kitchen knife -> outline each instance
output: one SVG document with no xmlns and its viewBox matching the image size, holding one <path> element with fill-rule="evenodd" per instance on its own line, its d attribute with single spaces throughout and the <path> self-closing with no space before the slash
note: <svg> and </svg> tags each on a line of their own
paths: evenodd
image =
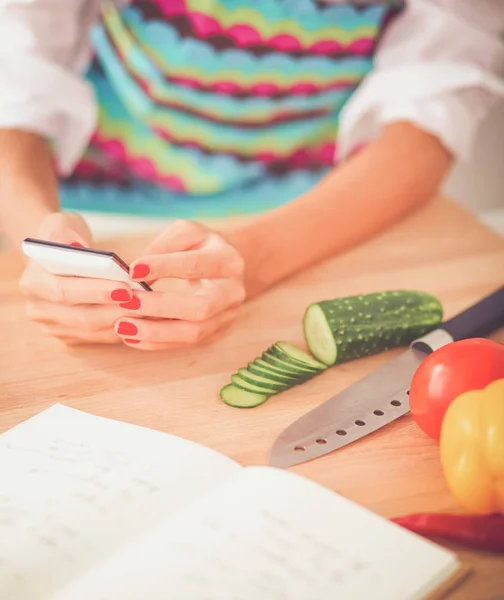
<svg viewBox="0 0 504 600">
<path fill-rule="evenodd" d="M 409 387 L 414 374 L 424 358 L 430 353 L 451 342 L 474 337 L 484 337 L 504 325 L 504 286 L 461 313 L 446 321 L 438 328 L 412 343 L 407 351 L 379 368 L 348 388 L 337 394 L 297 420 L 281 433 L 270 450 L 269 465 L 285 468 L 317 458 L 349 444 L 375 431 L 409 412 Z"/>
</svg>

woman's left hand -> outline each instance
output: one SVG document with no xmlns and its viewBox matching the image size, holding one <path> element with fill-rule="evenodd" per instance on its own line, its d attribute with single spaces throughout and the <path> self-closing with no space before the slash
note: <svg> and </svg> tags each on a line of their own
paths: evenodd
<svg viewBox="0 0 504 600">
<path fill-rule="evenodd" d="M 143 256 L 131 263 L 130 275 L 133 280 L 152 282 L 165 278 L 186 280 L 182 290 L 172 291 L 134 291 L 134 297 L 130 302 L 120 305 L 128 311 L 115 325 L 116 332 L 126 345 L 145 350 L 159 350 L 198 343 L 212 336 L 230 324 L 236 316 L 237 308 L 245 299 L 244 273 L 244 260 L 240 253 L 219 234 L 200 224 L 188 221 L 176 221 L 147 248 Z"/>
</svg>

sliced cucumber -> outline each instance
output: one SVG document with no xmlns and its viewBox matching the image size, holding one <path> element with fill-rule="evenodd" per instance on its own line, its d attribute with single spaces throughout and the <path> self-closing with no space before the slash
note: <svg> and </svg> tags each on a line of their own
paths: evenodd
<svg viewBox="0 0 504 600">
<path fill-rule="evenodd" d="M 296 376 L 283 374 L 279 371 L 265 368 L 253 362 L 248 364 L 247 369 L 250 373 L 267 378 L 272 381 L 285 384 L 295 384 L 297 380 Z"/>
<path fill-rule="evenodd" d="M 245 369 L 241 367 L 238 371 L 238 375 L 245 381 L 258 387 L 266 389 L 273 389 L 278 392 L 292 385 L 291 383 L 287 383 L 278 382 L 261 375 L 256 375 Z"/>
<path fill-rule="evenodd" d="M 260 358 L 258 357 L 248 364 L 247 368 L 241 368 L 231 376 L 231 384 L 221 389 L 221 397 L 224 402 L 232 406 L 251 407 L 263 403 L 271 396 L 288 390 L 308 380 L 322 372 L 326 367 L 301 350 L 285 342 L 278 342 L 264 352 Z"/>
<path fill-rule="evenodd" d="M 224 403 L 232 407 L 245 408 L 250 408 L 258 406 L 263 403 L 268 399 L 268 395 L 260 393 L 256 393 L 241 389 L 230 384 L 222 388 L 220 392 L 220 396 Z"/>
<path fill-rule="evenodd" d="M 280 364 L 275 365 L 270 362 L 268 362 L 262 358 L 257 358 L 254 360 L 254 364 L 262 368 L 268 369 L 274 372 L 278 372 L 280 374 L 284 376 L 297 378 L 299 375 L 299 370 L 293 369 L 291 365 L 282 366 L 277 359 L 277 362 Z"/>
<path fill-rule="evenodd" d="M 311 368 L 317 371 L 323 371 L 327 369 L 327 365 L 317 360 L 307 353 L 290 343 L 281 341 L 274 344 L 273 347 L 273 351 L 278 353 L 279 357 L 285 356 L 287 360 L 299 363 L 303 366 Z"/>
<path fill-rule="evenodd" d="M 303 374 L 307 376 L 314 375 L 320 371 L 310 368 L 304 366 L 299 363 L 295 364 L 293 362 L 286 359 L 280 358 L 277 354 L 273 354 L 270 348 L 267 351 L 263 353 L 262 357 L 264 361 L 283 370 L 288 371 L 292 373 L 296 376 L 299 376 Z"/>
<path fill-rule="evenodd" d="M 231 377 L 232 384 L 241 389 L 255 393 L 271 395 L 275 394 L 279 391 L 271 387 L 270 388 L 262 387 L 244 380 L 241 376 L 237 374 L 233 374 Z"/>
<path fill-rule="evenodd" d="M 320 370 L 303 363 L 291 357 L 284 353 L 274 346 L 273 346 L 268 349 L 268 353 L 278 359 L 283 361 L 287 364 L 298 370 L 302 370 L 309 373 L 316 373 L 320 372 Z"/>
</svg>

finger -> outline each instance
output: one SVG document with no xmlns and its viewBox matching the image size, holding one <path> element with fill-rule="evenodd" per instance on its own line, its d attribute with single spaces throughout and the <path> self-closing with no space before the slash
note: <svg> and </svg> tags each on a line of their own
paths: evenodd
<svg viewBox="0 0 504 600">
<path fill-rule="evenodd" d="M 222 241 L 206 245 L 201 249 L 165 254 L 153 255 L 144 257 L 136 264 L 132 266 L 131 275 L 132 279 L 143 279 L 148 277 L 156 279 L 163 278 L 198 279 L 209 279 L 231 277 L 239 277 L 243 271 L 243 260 L 236 250 Z"/>
<path fill-rule="evenodd" d="M 195 222 L 184 220 L 176 220 L 151 243 L 144 252 L 145 255 L 152 255 L 182 251 L 196 247 L 203 242 L 207 234 L 207 229 Z"/>
<path fill-rule="evenodd" d="M 133 339 L 143 343 L 178 343 L 188 345 L 199 343 L 217 331 L 229 325 L 236 317 L 236 309 L 231 309 L 203 322 L 137 319 L 122 318 L 116 323 L 115 330 L 121 338 L 129 340 Z"/>
<path fill-rule="evenodd" d="M 123 338 L 122 341 L 126 346 L 137 350 L 150 351 L 156 352 L 157 351 L 168 351 L 186 348 L 192 345 L 184 342 L 146 342 L 133 338 Z M 224 332 L 231 322 L 229 324 L 218 329 L 199 342 L 201 344 L 211 343 L 216 338 Z"/>
<path fill-rule="evenodd" d="M 208 231 L 202 226 L 194 222 L 183 220 L 176 220 L 151 243 L 143 252 L 143 256 L 158 255 L 187 250 L 199 247 L 204 241 Z M 158 279 L 154 276 L 150 276 L 150 268 L 146 265 L 142 259 L 138 259 L 130 265 L 130 274 L 132 278 L 138 281 L 144 281 L 152 286 Z"/>
<path fill-rule="evenodd" d="M 49 273 L 35 265 L 30 265 L 23 274 L 19 283 L 20 291 L 24 296 L 61 304 L 75 305 L 80 304 L 111 304 L 131 301 L 133 295 L 131 289 L 126 283 L 99 279 L 57 276 Z"/>
<path fill-rule="evenodd" d="M 122 342 L 126 346 L 136 350 L 150 351 L 154 352 L 175 350 L 187 347 L 187 344 L 179 343 L 165 343 L 143 342 L 140 340 L 124 338 L 125 339 L 120 338 L 116 336 L 116 338 L 120 343 Z"/>
<path fill-rule="evenodd" d="M 58 339 L 66 345 L 70 346 L 74 345 L 95 344 L 117 344 L 121 341 L 117 336 L 113 328 L 111 328 L 97 332 L 94 332 L 92 336 L 79 333 L 70 329 L 53 325 L 46 325 L 42 327 L 45 335 Z"/>
<path fill-rule="evenodd" d="M 134 292 L 134 298 L 129 302 L 120 306 L 135 316 L 174 319 L 197 322 L 206 320 L 227 309 L 241 304 L 245 297 L 245 290 L 241 281 L 236 279 L 222 279 L 220 280 L 213 280 L 206 285 L 193 288 L 187 293 L 175 292 Z"/>
<path fill-rule="evenodd" d="M 32 300 L 27 302 L 26 309 L 28 317 L 35 322 L 63 329 L 75 334 L 79 337 L 88 337 L 104 330 L 114 330 L 115 322 L 125 313 L 119 306 L 111 305 L 81 305 L 75 306 L 61 305 L 57 305 L 47 301 L 39 300 Z"/>
<path fill-rule="evenodd" d="M 39 238 L 55 242 L 84 247 L 89 247 L 88 239 L 91 240 L 91 233 L 87 225 L 80 215 L 73 213 L 54 213 L 44 220 L 37 234 Z"/>
</svg>

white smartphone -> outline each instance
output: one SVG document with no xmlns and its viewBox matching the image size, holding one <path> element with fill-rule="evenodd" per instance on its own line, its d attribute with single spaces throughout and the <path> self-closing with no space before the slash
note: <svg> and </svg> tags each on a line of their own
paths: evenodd
<svg viewBox="0 0 504 600">
<path fill-rule="evenodd" d="M 22 243 L 22 249 L 25 255 L 34 260 L 47 271 L 55 275 L 103 279 L 128 283 L 132 289 L 147 291 L 153 290 L 146 282 L 134 282 L 129 278 L 129 265 L 113 252 L 83 248 L 31 238 L 26 238 Z"/>
</svg>

